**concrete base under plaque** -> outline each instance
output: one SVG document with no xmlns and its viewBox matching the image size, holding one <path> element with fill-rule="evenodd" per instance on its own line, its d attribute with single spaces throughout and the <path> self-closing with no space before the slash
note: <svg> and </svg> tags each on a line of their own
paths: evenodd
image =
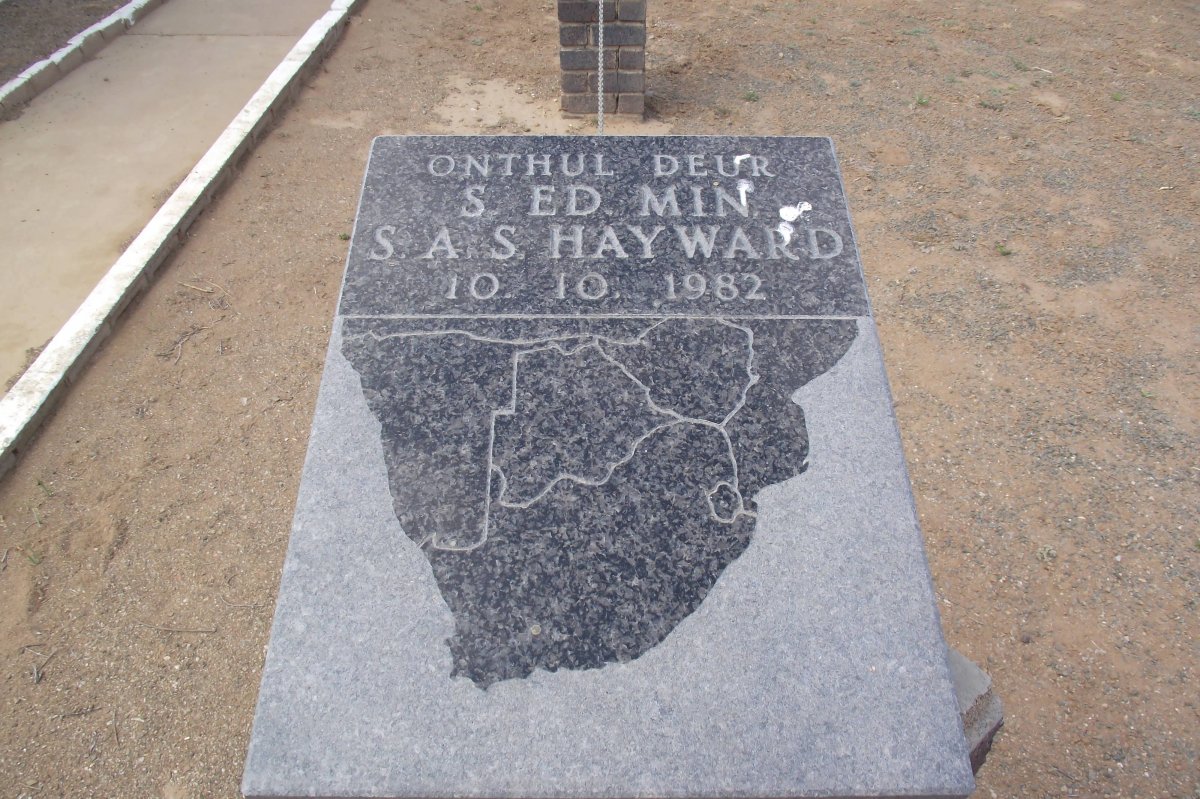
<svg viewBox="0 0 1200 799">
<path fill-rule="evenodd" d="M 412 137 L 376 141 L 322 381 L 243 782 L 247 797 L 570 797 L 864 796 L 966 797 L 974 784 L 878 343 L 831 147 L 822 139 Z M 725 262 L 689 262 L 683 234 L 662 233 L 652 257 L 587 259 L 579 282 L 563 280 L 570 261 L 554 248 L 548 199 L 585 180 L 601 200 L 585 236 L 639 224 L 697 223 L 666 203 L 652 155 L 729 152 L 736 174 L 693 181 L 741 197 L 741 218 L 768 226 L 802 220 L 839 247 L 806 251 L 751 263 L 745 247 L 731 243 Z M 606 156 L 591 177 L 508 173 L 499 192 L 483 176 L 452 173 L 465 154 L 575 152 Z M 642 204 L 638 185 L 654 185 L 660 211 Z M 721 296 L 684 276 L 707 270 Z M 502 224 L 508 245 L 487 248 Z"/>
<path fill-rule="evenodd" d="M 970 758 L 973 771 L 977 773 L 985 761 L 995 736 L 1003 725 L 1003 709 L 1001 701 L 993 689 L 991 678 L 976 664 L 954 649 L 949 649 L 949 665 L 962 716 L 962 722 L 970 753 Z"/>
</svg>

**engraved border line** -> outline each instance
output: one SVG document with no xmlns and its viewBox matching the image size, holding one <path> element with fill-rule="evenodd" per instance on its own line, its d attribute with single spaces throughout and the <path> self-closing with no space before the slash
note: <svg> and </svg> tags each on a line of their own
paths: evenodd
<svg viewBox="0 0 1200 799">
<path fill-rule="evenodd" d="M 417 546 L 423 547 L 431 542 L 434 548 L 445 551 L 474 551 L 488 540 L 490 529 L 491 483 L 493 471 L 501 476 L 501 498 L 507 489 L 508 481 L 502 470 L 494 464 L 495 423 L 497 415 L 515 415 L 516 405 L 518 363 L 521 356 L 554 348 L 564 355 L 574 354 L 584 347 L 597 345 L 597 335 L 588 333 L 565 334 L 558 336 L 546 336 L 538 339 L 516 338 L 511 339 L 484 336 L 465 330 L 452 329 L 432 331 L 407 331 L 381 335 L 370 329 L 364 332 L 378 342 L 394 338 L 432 337 L 459 335 L 483 343 L 533 347 L 529 349 L 515 351 L 512 355 L 510 408 L 491 411 L 484 503 L 484 518 L 482 535 L 478 541 L 466 546 L 457 546 L 436 541 L 436 533 L 423 538 Z M 579 483 L 597 486 L 607 482 L 616 468 L 632 459 L 636 453 L 639 440 L 625 458 L 610 466 L 607 475 L 599 482 L 593 483 L 570 475 L 557 477 L 537 496 L 526 504 L 517 505 L 498 500 L 503 507 L 526 509 L 545 496 L 557 483 L 569 478 Z M 558 342 L 585 340 L 578 346 L 566 352 Z M 639 335 L 643 336 L 666 319 L 663 319 Z"/>
<path fill-rule="evenodd" d="M 493 442 L 495 415 L 513 415 L 516 410 L 516 359 L 521 355 L 547 349 L 556 349 L 564 355 L 572 354 L 587 346 L 595 346 L 599 354 L 615 366 L 643 391 L 647 405 L 653 412 L 670 417 L 675 421 L 658 425 L 635 440 L 624 457 L 609 464 L 604 477 L 598 481 L 568 473 L 558 475 L 532 499 L 519 503 L 505 502 L 503 496 L 508 481 L 502 470 L 494 466 L 489 451 L 489 465 L 499 473 L 504 481 L 498 502 L 505 508 L 527 509 L 545 497 L 561 482 L 568 480 L 577 484 L 596 487 L 607 483 L 618 468 L 632 461 L 642 443 L 662 431 L 681 424 L 691 424 L 716 429 L 725 441 L 734 481 L 732 485 L 723 480 L 706 493 L 711 517 L 720 523 L 733 523 L 739 515 L 758 516 L 755 512 L 746 510 L 738 482 L 738 461 L 725 425 L 745 406 L 749 389 L 758 382 L 758 377 L 753 371 L 753 331 L 717 317 L 718 323 L 741 330 L 748 337 L 747 382 L 743 387 L 737 405 L 720 423 L 705 419 L 685 416 L 673 410 L 661 407 L 652 397 L 650 388 L 631 373 L 629 369 L 606 351 L 600 342 L 604 341 L 614 345 L 629 346 L 642 342 L 651 331 L 674 317 L 661 319 L 641 332 L 633 342 L 625 342 L 613 337 L 591 334 L 592 342 L 576 348 L 569 354 L 556 344 L 514 354 L 513 395 L 510 409 L 493 414 Z M 738 508 L 729 519 L 723 519 L 716 512 L 711 499 L 722 484 L 731 486 L 738 498 Z"/>
<path fill-rule="evenodd" d="M 370 329 L 364 332 L 377 342 L 395 338 L 423 338 L 459 335 L 477 342 L 515 346 L 528 346 L 539 345 L 535 351 L 557 346 L 555 342 L 591 338 L 589 334 L 565 334 L 561 336 L 548 336 L 537 339 L 526 339 L 522 338 L 508 339 L 484 336 L 465 330 L 452 329 L 431 331 L 408 331 L 381 335 Z M 495 418 L 498 412 L 493 410 L 490 419 L 489 441 L 487 461 L 482 534 L 477 542 L 464 546 L 456 546 L 435 540 L 437 534 L 431 534 L 422 539 L 417 546 L 422 547 L 431 543 L 434 548 L 445 551 L 473 551 L 487 541 L 489 533 L 491 497 L 491 477 L 493 470 L 500 472 L 493 464 L 493 456 L 495 437 Z M 513 352 L 511 401 L 515 412 L 516 376 L 516 360 L 522 351 Z M 502 493 L 507 484 L 506 478 L 502 487 Z"/>
<path fill-rule="evenodd" d="M 740 491 L 739 466 L 726 426 L 746 404 L 749 390 L 758 382 L 759 376 L 753 371 L 754 351 L 754 335 L 751 329 L 730 322 L 723 318 L 716 318 L 717 323 L 743 331 L 747 337 L 748 357 L 746 367 L 748 381 L 743 385 L 738 402 L 719 424 L 705 419 L 684 416 L 672 410 L 662 408 L 655 403 L 648 387 L 628 370 L 625 365 L 617 361 L 600 347 L 601 354 L 620 369 L 630 379 L 640 386 L 646 394 L 646 401 L 652 410 L 676 418 L 678 423 L 689 423 L 713 428 L 719 431 L 726 444 L 734 479 L 732 484 L 722 480 L 706 493 L 712 518 L 721 523 L 733 523 L 739 515 L 757 516 L 757 512 L 745 510 L 745 501 Z M 738 497 L 738 508 L 729 519 L 723 519 L 716 512 L 711 500 L 721 485 L 728 485 Z M 639 334 L 637 338 L 642 342 L 648 333 L 669 319 L 664 319 Z M 663 425 L 645 436 L 637 445 L 650 436 L 671 425 Z"/>
<path fill-rule="evenodd" d="M 605 353 L 599 341 L 605 337 L 592 334 L 588 336 L 592 340 L 569 353 L 565 352 L 557 345 L 518 352 L 516 357 L 551 348 L 557 349 L 564 355 L 573 354 L 586 347 L 594 347 L 601 357 L 618 367 L 647 393 L 647 404 L 652 412 L 673 417 L 675 421 L 660 424 L 645 433 L 633 442 L 626 454 L 617 460 L 609 463 L 603 478 L 597 480 L 570 473 L 561 473 L 550 481 L 539 493 L 529 500 L 521 502 L 508 502 L 503 499 L 503 488 L 498 501 L 503 507 L 514 509 L 528 509 L 545 497 L 560 483 L 568 480 L 577 484 L 592 487 L 602 486 L 609 481 L 616 469 L 632 461 L 641 443 L 661 430 L 684 423 L 689 420 L 676 413 L 663 410 L 650 399 L 647 388 L 618 363 Z M 514 365 L 512 408 L 493 414 L 493 426 L 496 415 L 513 415 L 516 411 L 516 362 Z M 638 340 L 650 330 L 648 329 L 638 336 Z M 493 466 L 503 477 L 503 470 Z M 507 487 L 507 477 L 503 487 Z"/>
<path fill-rule="evenodd" d="M 692 317 L 703 320 L 711 320 L 743 332 L 747 338 L 746 382 L 742 386 L 737 404 L 719 423 L 706 419 L 685 416 L 654 401 L 650 388 L 633 374 L 626 365 L 605 350 L 602 342 L 617 346 L 635 346 L 643 343 L 650 332 L 669 321 L 682 318 L 666 316 L 644 329 L 631 340 L 591 333 L 568 334 L 531 339 L 482 336 L 467 330 L 409 331 L 381 335 L 370 329 L 364 332 L 376 341 L 398 338 L 433 337 L 459 335 L 478 342 L 531 348 L 514 351 L 512 355 L 510 401 L 508 407 L 491 411 L 482 534 L 478 541 L 466 546 L 456 546 L 436 541 L 436 534 L 428 535 L 417 544 L 421 547 L 431 543 L 434 548 L 446 551 L 472 551 L 483 545 L 489 538 L 492 477 L 494 471 L 501 481 L 497 502 L 503 507 L 511 509 L 528 509 L 551 493 L 558 484 L 565 481 L 591 487 L 598 487 L 608 482 L 617 469 L 631 462 L 642 444 L 651 437 L 667 429 L 683 424 L 693 424 L 718 430 L 725 442 L 733 479 L 732 483 L 722 480 L 705 493 L 710 515 L 718 523 L 731 524 L 741 515 L 757 518 L 757 512 L 745 509 L 745 500 L 740 490 L 739 466 L 727 426 L 746 404 L 749 390 L 760 380 L 754 369 L 754 335 L 752 329 L 734 323 L 723 317 Z M 674 420 L 656 426 L 636 439 L 624 456 L 608 464 L 604 476 L 598 480 L 570 473 L 560 473 L 532 498 L 521 502 L 511 502 L 503 499 L 508 489 L 507 475 L 494 462 L 496 420 L 498 416 L 515 416 L 520 359 L 533 353 L 554 350 L 565 356 L 573 355 L 587 347 L 595 347 L 596 351 L 643 391 L 649 410 Z M 722 486 L 730 487 L 737 498 L 737 508 L 728 519 L 720 517 L 712 499 Z M 579 345 L 566 350 L 561 344 L 570 341 L 579 341 Z"/>
</svg>

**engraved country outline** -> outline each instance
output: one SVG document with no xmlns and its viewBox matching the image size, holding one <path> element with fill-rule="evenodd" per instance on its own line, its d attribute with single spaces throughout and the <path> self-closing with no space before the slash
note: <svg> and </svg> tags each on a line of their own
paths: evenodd
<svg viewBox="0 0 1200 799">
<path fill-rule="evenodd" d="M 705 492 L 710 517 L 720 524 L 731 524 L 740 516 L 757 517 L 757 512 L 747 509 L 739 485 L 737 457 L 726 427 L 746 404 L 748 392 L 760 379 L 754 371 L 754 334 L 750 328 L 719 317 L 712 319 L 719 324 L 739 330 L 746 335 L 748 355 L 746 362 L 747 381 L 743 384 L 735 407 L 719 422 L 684 415 L 659 405 L 652 398 L 650 388 L 630 372 L 626 366 L 607 352 L 601 342 L 617 346 L 629 346 L 644 342 L 645 337 L 657 327 L 678 317 L 663 317 L 643 330 L 629 342 L 618 337 L 584 333 L 532 338 L 494 338 L 459 329 L 432 331 L 409 331 L 380 335 L 373 331 L 366 331 L 376 341 L 399 338 L 460 335 L 478 342 L 529 347 L 512 353 L 512 387 L 509 405 L 491 412 L 484 510 L 483 534 L 477 542 L 460 547 L 437 542 L 433 533 L 417 543 L 420 548 L 430 545 L 437 550 L 467 552 L 480 548 L 489 539 L 492 475 L 496 473 L 501 481 L 499 503 L 508 509 L 525 509 L 531 507 L 546 496 L 560 483 L 567 481 L 590 487 L 605 485 L 619 467 L 631 462 L 644 442 L 664 430 L 683 424 L 693 424 L 718 430 L 725 443 L 733 478 L 733 483 L 722 480 Z M 507 488 L 507 478 L 494 461 L 495 427 L 498 416 L 511 416 L 516 413 L 517 385 L 521 356 L 552 349 L 563 355 L 571 355 L 586 347 L 595 347 L 598 353 L 617 368 L 642 390 L 647 406 L 652 412 L 672 418 L 636 438 L 623 456 L 608 464 L 603 477 L 598 480 L 563 472 L 554 478 L 533 498 L 524 502 L 507 502 L 503 498 Z M 733 491 L 738 505 L 730 517 L 722 518 L 716 511 L 712 498 L 723 486 Z M 577 346 L 564 349 L 563 342 L 577 342 Z"/>
</svg>

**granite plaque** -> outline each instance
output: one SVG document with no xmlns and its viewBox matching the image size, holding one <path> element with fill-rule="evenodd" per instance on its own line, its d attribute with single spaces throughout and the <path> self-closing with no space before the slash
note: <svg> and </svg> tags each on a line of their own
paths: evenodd
<svg viewBox="0 0 1200 799">
<path fill-rule="evenodd" d="M 700 137 L 381 137 L 372 149 L 318 402 L 242 786 L 249 797 L 967 796 L 974 787 L 884 371 L 832 145 L 827 139 Z"/>
</svg>

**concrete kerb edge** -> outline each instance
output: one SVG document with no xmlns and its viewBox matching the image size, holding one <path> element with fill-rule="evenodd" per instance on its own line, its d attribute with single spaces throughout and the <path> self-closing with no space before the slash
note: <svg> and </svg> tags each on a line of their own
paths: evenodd
<svg viewBox="0 0 1200 799">
<path fill-rule="evenodd" d="M 263 123 L 281 110 L 282 103 L 295 96 L 298 82 L 328 52 L 345 27 L 346 21 L 366 0 L 333 0 L 330 9 L 309 28 L 187 176 L 22 376 L 0 400 L 0 478 L 15 465 L 17 458 L 68 386 L 75 381 L 100 343 L 112 332 L 117 317 L 150 282 L 150 277 L 185 238 L 186 230 L 231 174 L 267 126 Z M 143 0 L 140 5 L 155 6 L 164 0 Z"/>
<path fill-rule="evenodd" d="M 103 47 L 154 9 L 162 5 L 165 0 L 133 0 L 68 40 L 67 44 L 44 59 L 35 63 L 0 88 L 0 107 L 6 115 L 29 102 L 74 69 L 97 54 Z"/>
</svg>

